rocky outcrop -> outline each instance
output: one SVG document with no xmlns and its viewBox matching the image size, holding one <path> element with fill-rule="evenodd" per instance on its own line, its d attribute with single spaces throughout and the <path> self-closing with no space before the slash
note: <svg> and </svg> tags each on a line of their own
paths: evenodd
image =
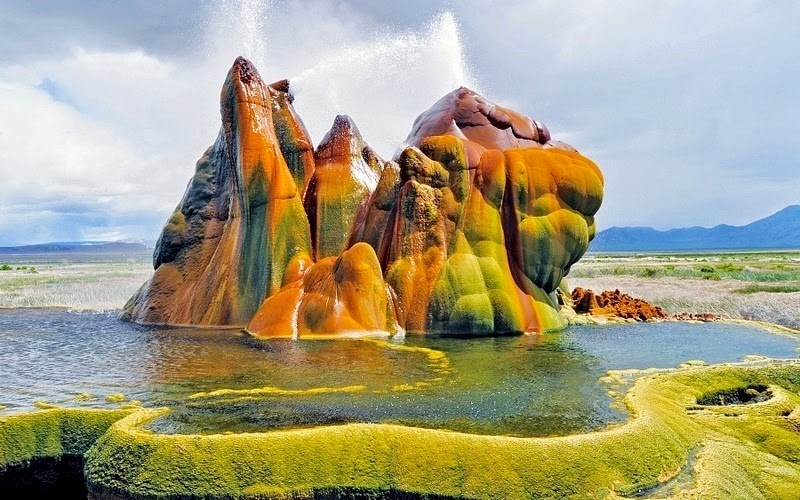
<svg viewBox="0 0 800 500">
<path fill-rule="evenodd" d="M 264 299 L 278 291 L 287 281 L 293 281 L 290 270 L 304 268 L 311 257 L 310 231 L 301 198 L 302 186 L 298 186 L 282 154 L 273 123 L 271 91 L 262 81 L 256 69 L 246 59 L 238 58 L 229 72 L 221 93 L 222 126 L 217 140 L 197 163 L 196 171 L 183 198 L 164 228 L 154 251 L 154 275 L 125 306 L 122 318 L 139 323 L 154 324 L 222 326 L 245 326 Z M 289 115 L 290 104 L 287 100 L 283 105 Z"/>
<path fill-rule="evenodd" d="M 364 243 L 357 243 L 337 256 L 323 258 L 307 270 L 300 279 L 283 288 L 279 292 L 265 300 L 246 329 L 263 337 L 286 337 L 293 338 L 314 336 L 374 334 L 397 333 L 400 329 L 394 309 L 395 304 L 390 290 L 383 280 L 381 268 L 372 247 Z"/>
<path fill-rule="evenodd" d="M 294 99 L 289 90 L 289 80 L 282 80 L 269 85 L 271 107 L 275 132 L 281 152 L 297 187 L 301 189 L 301 198 L 305 195 L 309 183 L 314 173 L 314 147 L 310 136 L 304 124 L 295 111 L 292 105 Z"/>
<path fill-rule="evenodd" d="M 241 326 L 256 335 L 297 337 L 361 333 L 428 332 L 462 336 L 531 333 L 564 327 L 555 291 L 595 234 L 594 216 L 602 201 L 603 177 L 596 165 L 570 146 L 552 140 L 544 124 L 495 104 L 465 87 L 449 93 L 416 119 L 405 147 L 391 162 L 384 161 L 365 143 L 352 119 L 340 115 L 314 152 L 308 133 L 293 108 L 288 81 L 265 85 L 249 61 L 237 59 L 222 92 L 222 131 L 200 163 L 183 199 L 165 227 L 154 254 L 155 274 L 127 304 L 122 317 L 142 323 Z"/>
<path fill-rule="evenodd" d="M 597 166 L 571 148 L 552 145 L 546 127 L 520 114 L 494 104 L 470 90 L 463 87 L 445 96 L 417 119 L 407 141 L 410 145 L 397 157 L 398 169 L 385 170 L 370 206 L 362 234 L 364 240 L 375 246 L 387 280 L 397 295 L 405 327 L 410 331 L 466 335 L 507 334 L 557 329 L 564 326 L 554 292 L 572 264 L 582 256 L 595 232 L 593 216 L 602 201 L 602 176 Z M 373 218 L 381 222 L 368 227 Z"/>
<path fill-rule="evenodd" d="M 660 308 L 652 305 L 641 299 L 635 298 L 618 290 L 610 291 L 605 291 L 598 295 L 591 290 L 576 287 L 571 294 L 575 311 L 579 313 L 591 314 L 596 316 L 603 315 L 642 321 L 658 319 L 665 319 L 669 316 Z"/>
<path fill-rule="evenodd" d="M 349 116 L 339 115 L 335 119 L 332 127 L 317 148 L 315 154 L 316 169 L 311 179 L 304 201 L 304 205 L 310 220 L 314 257 L 318 259 L 339 255 L 347 246 L 354 221 L 363 219 L 367 208 L 367 202 L 377 186 L 384 163 L 378 156 L 364 141 L 356 125 Z"/>
</svg>

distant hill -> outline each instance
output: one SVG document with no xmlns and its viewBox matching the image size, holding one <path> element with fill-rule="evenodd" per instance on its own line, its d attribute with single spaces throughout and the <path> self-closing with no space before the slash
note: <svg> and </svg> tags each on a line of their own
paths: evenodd
<svg viewBox="0 0 800 500">
<path fill-rule="evenodd" d="M 693 227 L 659 231 L 649 227 L 614 227 L 601 231 L 591 243 L 589 251 L 650 251 L 772 249 L 800 248 L 800 205 L 791 205 L 772 215 L 743 226 L 719 225 L 711 228 Z"/>
<path fill-rule="evenodd" d="M 153 252 L 151 248 L 139 243 L 118 242 L 56 242 L 40 244 L 5 247 L 0 247 L 0 255 L 37 254 L 136 254 Z"/>
</svg>

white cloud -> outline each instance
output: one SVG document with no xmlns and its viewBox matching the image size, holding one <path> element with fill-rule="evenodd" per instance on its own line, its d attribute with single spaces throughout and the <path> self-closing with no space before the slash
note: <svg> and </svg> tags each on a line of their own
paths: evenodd
<svg viewBox="0 0 800 500">
<path fill-rule="evenodd" d="M 384 156 L 391 156 L 417 115 L 460 83 L 475 87 L 474 69 L 486 96 L 544 121 L 557 139 L 564 139 L 597 161 L 607 177 L 606 201 L 597 219 L 600 226 L 640 224 L 663 226 L 747 222 L 798 201 L 800 113 L 799 67 L 793 63 L 800 41 L 793 35 L 800 16 L 800 6 L 759 2 L 617 1 L 573 2 L 505 0 L 449 2 L 455 17 L 416 15 L 420 2 L 392 6 L 391 14 L 413 29 L 397 29 L 390 18 L 370 2 L 230 0 L 205 4 L 205 26 L 186 26 L 187 46 L 172 52 L 157 44 L 157 23 L 114 17 L 94 19 L 91 8 L 82 8 L 52 36 L 59 36 L 57 53 L 31 41 L 19 58 L 5 56 L 0 71 L 0 244 L 121 236 L 153 240 L 183 192 L 198 157 L 215 138 L 219 126 L 218 93 L 230 65 L 238 54 L 252 59 L 267 82 L 290 77 L 296 97 L 295 105 L 317 142 L 340 112 L 353 117 L 367 141 Z M 202 18 L 165 6 L 159 15 L 173 15 L 173 22 Z M 92 25 L 92 36 L 84 36 L 78 27 Z M 164 45 L 173 48 L 177 38 L 169 35 Z M 37 26 L 36 20 L 26 19 L 23 26 Z"/>
<path fill-rule="evenodd" d="M 154 216 L 163 221 L 174 206 L 190 172 L 193 161 L 203 151 L 184 114 L 191 104 L 184 84 L 174 83 L 175 69 L 139 52 L 127 53 L 94 52 L 81 49 L 63 60 L 34 62 L 25 67 L 15 66 L 0 72 L 0 110 L 0 164 L 5 166 L 0 195 L 4 216 L 0 222 L 0 241 L 11 243 L 66 239 L 80 239 L 109 226 L 113 227 L 135 212 L 151 227 Z M 39 84 L 47 79 L 68 95 L 57 100 Z M 132 238 L 154 239 L 141 227 L 127 236 Z M 62 207 L 81 206 L 86 212 L 77 215 Z"/>
<path fill-rule="evenodd" d="M 780 178 L 787 187 L 800 185 L 800 147 L 795 139 L 800 133 L 800 91 L 795 83 L 800 76 L 800 67 L 791 64 L 800 45 L 794 31 L 800 16 L 799 5 L 782 2 L 695 2 L 686 0 L 629 2 L 619 1 L 506 1 L 493 2 L 493 22 L 487 22 L 477 2 L 457 11 L 472 42 L 480 48 L 474 50 L 476 68 L 494 70 L 496 75 L 484 75 L 493 98 L 504 102 L 513 98 L 520 110 L 546 122 L 555 138 L 569 136 L 568 141 L 597 162 L 607 178 L 605 201 L 598 216 L 598 226 L 644 224 L 665 227 L 749 222 L 800 200 L 796 192 L 774 184 Z M 766 197 L 756 200 L 754 192 Z"/>
<path fill-rule="evenodd" d="M 296 106 L 316 142 L 325 134 L 336 114 L 350 114 L 366 138 L 383 156 L 391 156 L 409 131 L 414 118 L 446 92 L 469 80 L 460 49 L 457 24 L 451 15 L 438 16 L 414 31 L 396 32 L 371 25 L 343 4 L 333 2 L 291 3 L 277 7 L 266 2 L 227 2 L 211 17 L 195 54 L 170 61 L 138 49 L 119 52 L 78 46 L 67 57 L 34 59 L 0 69 L 0 162 L 8 172 L 0 188 L 0 202 L 5 216 L 0 221 L 0 244 L 117 237 L 154 240 L 192 175 L 194 163 L 216 136 L 219 125 L 219 89 L 234 58 L 240 53 L 255 60 L 266 82 L 291 77 Z M 309 15 L 315 19 L 313 31 L 308 29 Z"/>
</svg>

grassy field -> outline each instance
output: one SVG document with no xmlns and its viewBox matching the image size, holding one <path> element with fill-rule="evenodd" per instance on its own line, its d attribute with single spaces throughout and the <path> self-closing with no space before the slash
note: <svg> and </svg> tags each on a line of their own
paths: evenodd
<svg viewBox="0 0 800 500">
<path fill-rule="evenodd" d="M 660 306 L 668 313 L 675 314 L 682 312 L 699 313 L 714 313 L 724 318 L 745 319 L 770 322 L 800 330 L 800 250 L 767 252 L 607 254 L 588 254 L 574 266 L 568 278 L 570 287 L 580 286 L 597 292 L 616 289 Z"/>
<path fill-rule="evenodd" d="M 128 299 L 152 274 L 151 255 L 71 255 L 38 255 L 0 256 L 0 308 L 29 307 L 61 307 L 79 310 L 109 310 L 120 309 Z"/>
<path fill-rule="evenodd" d="M 770 322 L 800 330 L 800 250 L 795 251 L 764 252 L 629 254 L 588 254 L 574 266 L 568 278 L 570 287 L 578 286 L 599 292 L 616 289 L 658 305 L 668 313 L 713 313 L 725 318 L 744 319 Z M 150 255 L 63 255 L 0 257 L 0 308 L 19 307 L 63 307 L 81 310 L 109 310 L 121 308 L 130 296 L 150 277 L 152 270 Z"/>
</svg>

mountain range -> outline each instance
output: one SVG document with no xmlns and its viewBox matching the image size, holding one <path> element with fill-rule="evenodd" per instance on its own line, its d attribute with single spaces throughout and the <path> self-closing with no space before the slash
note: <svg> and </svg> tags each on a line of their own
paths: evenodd
<svg viewBox="0 0 800 500">
<path fill-rule="evenodd" d="M 725 250 L 770 249 L 800 249 L 800 205 L 791 205 L 767 217 L 743 226 L 719 225 L 710 228 L 698 227 L 679 228 L 662 231 L 649 227 L 613 227 L 599 232 L 589 247 L 589 251 L 599 252 Z M 100 254 L 105 253 L 151 253 L 153 249 L 143 244 L 117 241 L 113 242 L 104 241 L 96 242 L 77 241 L 75 242 L 57 242 L 29 245 L 0 247 L 0 255 L 58 253 Z"/>
<path fill-rule="evenodd" d="M 75 242 L 56 242 L 28 245 L 0 247 L 0 255 L 37 254 L 129 254 L 152 253 L 152 249 L 141 243 L 133 243 L 117 241 L 112 242 L 104 241 L 95 241 L 91 242 L 83 241 Z"/>
<path fill-rule="evenodd" d="M 698 227 L 680 228 L 660 231 L 650 227 L 613 227 L 599 232 L 589 247 L 589 251 L 603 252 L 624 251 L 673 251 L 718 250 L 775 249 L 800 249 L 800 205 L 791 205 L 767 217 L 743 226 L 719 225 L 710 228 Z"/>
</svg>

